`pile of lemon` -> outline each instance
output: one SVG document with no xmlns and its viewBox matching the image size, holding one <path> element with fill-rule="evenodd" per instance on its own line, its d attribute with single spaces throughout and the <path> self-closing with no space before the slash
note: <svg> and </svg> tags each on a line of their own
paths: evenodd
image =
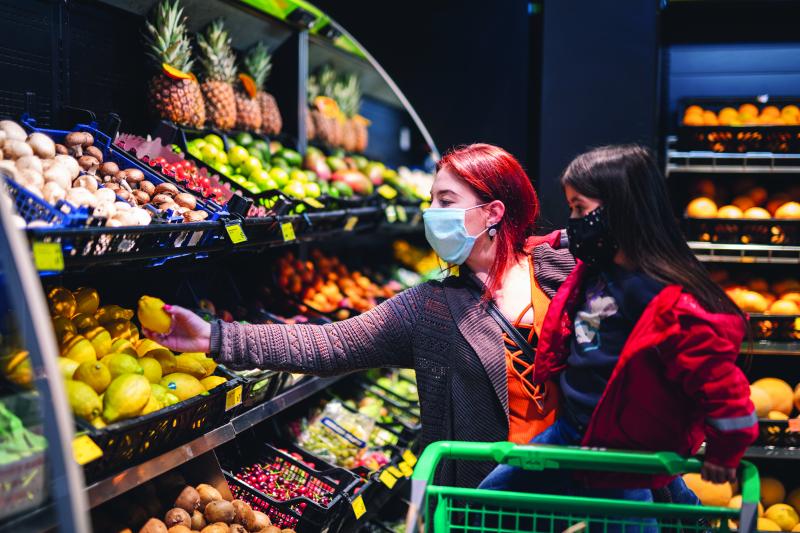
<svg viewBox="0 0 800 533">
<path fill-rule="evenodd" d="M 55 333 L 61 352 L 58 363 L 63 377 L 69 403 L 75 415 L 88 421 L 97 427 L 154 412 L 200 394 L 204 394 L 227 381 L 224 377 L 213 375 L 217 364 L 203 353 L 186 353 L 177 355 L 154 341 L 141 337 L 138 327 L 132 322 L 134 311 L 115 305 L 100 306 L 99 292 L 92 288 L 82 287 L 73 292 L 63 287 L 54 287 L 47 293 Z M 139 303 L 138 320 L 152 329 L 165 332 L 170 329 L 170 317 L 163 309 L 164 302 L 156 298 L 143 296 Z"/>
</svg>

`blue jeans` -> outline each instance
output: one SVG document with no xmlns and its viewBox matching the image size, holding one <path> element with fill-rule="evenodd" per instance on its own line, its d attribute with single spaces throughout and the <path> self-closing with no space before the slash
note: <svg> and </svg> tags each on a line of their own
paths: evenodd
<svg viewBox="0 0 800 533">
<path fill-rule="evenodd" d="M 480 484 L 480 489 L 552 494 L 569 494 L 579 496 L 653 502 L 653 492 L 649 489 L 589 489 L 576 486 L 571 476 L 550 473 L 546 471 L 534 472 L 507 465 L 498 465 Z M 566 445 L 579 445 L 582 437 L 579 431 L 560 417 L 553 425 L 532 440 L 530 444 Z M 686 486 L 681 477 L 677 477 L 668 486 L 671 502 L 676 503 L 699 505 L 699 498 Z M 647 533 L 656 533 L 658 529 L 655 519 L 641 520 L 645 527 L 633 526 L 621 529 Z"/>
</svg>

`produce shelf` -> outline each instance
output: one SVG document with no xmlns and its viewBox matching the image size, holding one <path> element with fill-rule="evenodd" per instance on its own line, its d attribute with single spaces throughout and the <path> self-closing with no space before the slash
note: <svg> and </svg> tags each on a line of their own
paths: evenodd
<svg viewBox="0 0 800 533">
<path fill-rule="evenodd" d="M 748 355 L 764 355 L 787 356 L 800 356 L 800 342 L 781 342 L 760 341 L 754 342 L 751 350 L 745 343 L 742 347 L 742 353 Z"/>
<path fill-rule="evenodd" d="M 700 261 L 711 263 L 772 264 L 800 264 L 800 246 L 755 245 L 735 244 L 721 244 L 698 241 L 689 241 L 688 244 Z"/>
</svg>

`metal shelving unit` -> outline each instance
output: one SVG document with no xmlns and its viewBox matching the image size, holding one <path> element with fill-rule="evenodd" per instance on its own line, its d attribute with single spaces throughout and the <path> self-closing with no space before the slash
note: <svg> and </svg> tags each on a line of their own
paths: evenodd
<svg viewBox="0 0 800 533">
<path fill-rule="evenodd" d="M 769 264 L 776 264 L 787 265 L 800 264 L 800 246 L 755 245 L 735 244 L 721 244 L 698 241 L 690 241 L 688 244 L 700 261 L 711 263 Z"/>
</svg>

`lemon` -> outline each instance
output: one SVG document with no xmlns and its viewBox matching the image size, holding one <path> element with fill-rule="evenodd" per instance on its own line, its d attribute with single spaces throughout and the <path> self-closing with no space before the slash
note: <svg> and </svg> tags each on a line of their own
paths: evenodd
<svg viewBox="0 0 800 533">
<path fill-rule="evenodd" d="M 143 357 L 137 361 L 142 368 L 145 376 L 152 383 L 159 383 L 162 377 L 162 368 L 158 361 L 151 357 Z"/>
<path fill-rule="evenodd" d="M 55 287 L 48 292 L 48 302 L 50 307 L 51 315 L 56 316 L 61 316 L 70 319 L 75 314 L 77 305 L 74 295 L 67 289 L 63 287 Z"/>
<path fill-rule="evenodd" d="M 153 412 L 157 411 L 165 407 L 165 404 L 160 401 L 151 392 L 149 399 L 147 403 L 141 411 L 140 415 L 146 415 Z"/>
<path fill-rule="evenodd" d="M 80 364 L 73 375 L 73 379 L 87 384 L 97 393 L 100 394 L 104 392 L 110 383 L 112 378 L 110 371 L 102 362 L 87 362 Z"/>
<path fill-rule="evenodd" d="M 91 421 L 92 426 L 98 429 L 101 429 L 106 427 L 106 423 L 100 415 L 92 420 Z"/>
<path fill-rule="evenodd" d="M 135 374 L 142 375 L 144 371 L 136 358 L 127 354 L 113 353 L 108 355 L 101 360 L 108 368 L 111 374 L 112 380 L 121 375 L 126 374 Z"/>
<path fill-rule="evenodd" d="M 157 349 L 165 349 L 163 346 L 152 340 L 147 338 L 143 338 L 136 343 L 135 346 L 136 351 L 139 357 L 145 356 L 149 351 Z"/>
<path fill-rule="evenodd" d="M 65 388 L 67 393 L 68 401 L 72 410 L 75 415 L 89 421 L 95 418 L 101 413 L 102 407 L 98 394 L 87 384 L 79 381 L 69 380 L 65 380 Z"/>
<path fill-rule="evenodd" d="M 137 314 L 139 321 L 143 327 L 155 332 L 163 334 L 168 333 L 171 327 L 171 316 L 163 309 L 165 304 L 163 301 L 157 298 L 144 295 L 139 300 Z"/>
<path fill-rule="evenodd" d="M 85 331 L 84 335 L 91 343 L 95 350 L 97 357 L 102 357 L 111 352 L 112 346 L 112 339 L 110 333 L 105 329 L 101 327 L 96 327 Z"/>
<path fill-rule="evenodd" d="M 188 374 L 200 379 L 206 377 L 206 369 L 200 361 L 187 355 L 183 354 L 175 357 L 177 363 L 176 372 Z"/>
<path fill-rule="evenodd" d="M 133 310 L 125 309 L 117 305 L 107 305 L 99 308 L 95 314 L 95 317 L 102 326 L 113 321 L 121 320 L 128 321 L 133 317 Z"/>
<path fill-rule="evenodd" d="M 203 386 L 209 391 L 218 386 L 222 384 L 227 382 L 226 378 L 219 376 L 210 376 L 205 378 L 200 381 Z"/>
<path fill-rule="evenodd" d="M 800 522 L 800 518 L 794 508 L 786 504 L 776 504 L 766 509 L 764 516 L 775 523 L 784 531 L 790 531 Z"/>
<path fill-rule="evenodd" d="M 64 357 L 58 357 L 58 364 L 63 377 L 66 379 L 72 379 L 75 372 L 80 365 L 77 361 Z"/>
<path fill-rule="evenodd" d="M 207 391 L 196 377 L 182 373 L 173 373 L 162 378 L 160 384 L 165 387 L 182 401 Z"/>
<path fill-rule="evenodd" d="M 80 335 L 74 335 L 65 343 L 61 355 L 74 360 L 80 363 L 87 362 L 93 362 L 97 360 L 95 349 L 88 339 Z"/>
<path fill-rule="evenodd" d="M 76 312 L 92 315 L 97 311 L 99 304 L 99 294 L 94 288 L 80 287 L 73 293 L 76 301 Z"/>
<path fill-rule="evenodd" d="M 782 531 L 779 525 L 767 518 L 758 518 L 757 523 L 757 531 Z"/>
<path fill-rule="evenodd" d="M 99 325 L 98 321 L 93 317 L 95 316 L 88 314 L 80 313 L 75 315 L 72 319 L 72 323 L 75 328 L 82 333 L 85 331 L 98 327 Z"/>
<path fill-rule="evenodd" d="M 169 393 L 168 393 L 166 397 L 166 405 L 169 406 L 176 404 L 180 402 L 180 398 L 178 398 L 175 394 Z"/>
<path fill-rule="evenodd" d="M 147 404 L 151 395 L 151 388 L 150 383 L 144 376 L 137 374 L 123 374 L 113 379 L 104 395 L 103 410 L 103 417 L 109 424 L 122 419 L 137 416 Z"/>
<path fill-rule="evenodd" d="M 152 350 L 146 353 L 145 357 L 151 357 L 156 359 L 162 367 L 162 374 L 165 375 L 176 372 L 177 368 L 177 361 L 172 352 L 164 348 L 159 348 L 161 349 Z"/>
<path fill-rule="evenodd" d="M 134 356 L 134 357 L 139 356 L 130 341 L 126 339 L 119 338 L 112 341 L 112 352 L 123 353 Z"/>
<path fill-rule="evenodd" d="M 131 328 L 131 323 L 127 320 L 122 319 L 108 322 L 103 324 L 108 330 L 113 339 L 120 339 L 120 338 L 132 341 L 131 336 L 132 335 Z"/>
<path fill-rule="evenodd" d="M 155 397 L 158 401 L 165 405 L 167 404 L 168 396 L 170 394 L 167 388 L 163 386 L 158 383 L 151 383 L 151 395 Z"/>
<path fill-rule="evenodd" d="M 53 318 L 53 325 L 55 333 L 56 339 L 60 344 L 67 334 L 76 334 L 77 332 L 76 326 L 74 324 L 70 319 L 61 316 L 57 316 Z"/>
</svg>

